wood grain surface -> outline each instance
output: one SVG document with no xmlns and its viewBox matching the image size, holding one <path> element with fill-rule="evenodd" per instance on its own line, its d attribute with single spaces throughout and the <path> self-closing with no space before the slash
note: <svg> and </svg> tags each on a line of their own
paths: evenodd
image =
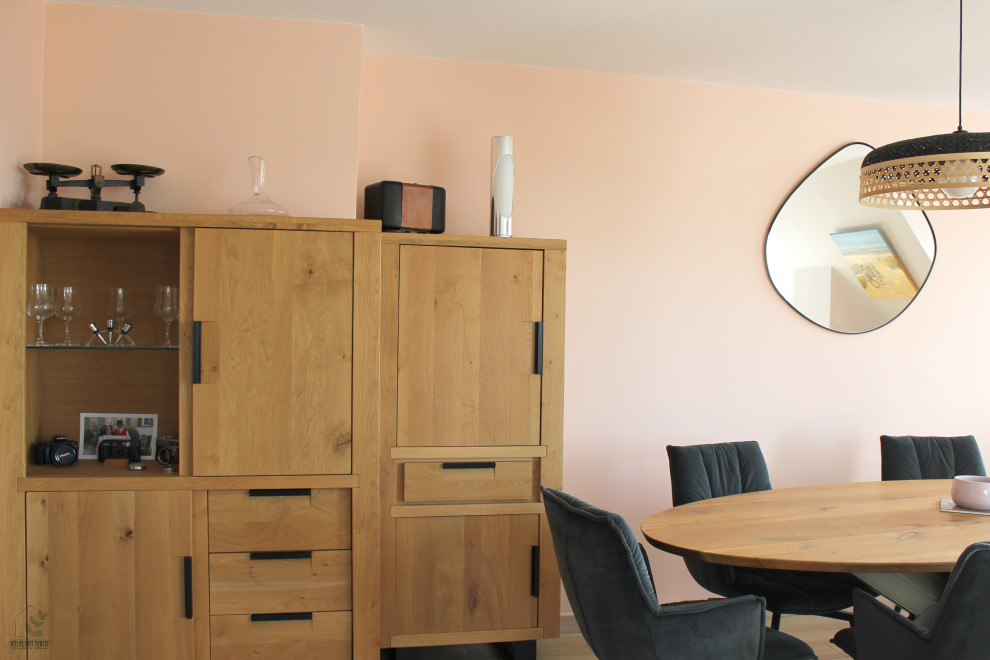
<svg viewBox="0 0 990 660">
<path fill-rule="evenodd" d="M 100 658 L 131 658 L 138 660 L 193 657 L 194 620 L 184 618 L 183 557 L 192 555 L 192 504 L 189 492 L 97 492 L 77 493 L 32 493 L 27 496 L 28 533 L 27 538 L 27 601 L 34 612 L 47 614 L 38 632 L 50 642 L 50 649 L 32 649 L 29 657 L 65 660 Z"/>
<path fill-rule="evenodd" d="M 251 496 L 248 491 L 214 491 L 209 493 L 209 552 L 236 552 L 349 549 L 351 541 L 351 491 L 344 489 L 314 489 L 309 496 Z"/>
<path fill-rule="evenodd" d="M 297 558 L 252 558 L 250 553 L 211 553 L 209 557 L 210 585 L 210 611 L 212 615 L 328 611 L 351 610 L 351 551 L 332 551 L 313 551 L 310 556 L 301 556 Z"/>
<path fill-rule="evenodd" d="M 348 660 L 352 657 L 351 646 L 352 617 L 350 612 L 314 612 L 311 620 L 265 621 L 252 622 L 249 615 L 211 616 L 211 660 L 242 660 L 249 657 L 261 657 L 282 660 Z"/>
<path fill-rule="evenodd" d="M 641 528 L 650 544 L 675 554 L 721 564 L 779 569 L 873 573 L 896 572 L 949 572 L 963 550 L 974 542 L 990 540 L 990 516 L 940 512 L 940 498 L 949 496 L 951 479 L 849 483 L 800 487 L 750 493 L 695 502 L 657 513 L 643 520 Z"/>
<path fill-rule="evenodd" d="M 198 475 L 346 474 L 351 472 L 351 408 L 353 277 L 353 237 L 341 232 L 269 232 L 205 229 L 196 231 L 194 316 L 203 323 L 203 382 L 193 387 L 194 442 L 193 472 Z"/>
</svg>

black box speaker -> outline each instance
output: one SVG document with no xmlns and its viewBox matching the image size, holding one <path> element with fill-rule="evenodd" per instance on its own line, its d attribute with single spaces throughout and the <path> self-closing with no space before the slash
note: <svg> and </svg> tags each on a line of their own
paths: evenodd
<svg viewBox="0 0 990 660">
<path fill-rule="evenodd" d="M 381 219 L 383 231 L 396 232 L 443 233 L 445 226 L 445 191 L 442 187 L 405 183 L 394 181 L 383 181 L 365 186 L 365 219 Z"/>
</svg>

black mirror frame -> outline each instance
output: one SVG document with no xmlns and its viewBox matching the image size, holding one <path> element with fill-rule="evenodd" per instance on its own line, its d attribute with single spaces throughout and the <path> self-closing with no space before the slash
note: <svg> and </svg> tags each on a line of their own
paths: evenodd
<svg viewBox="0 0 990 660">
<path fill-rule="evenodd" d="M 763 246 L 763 258 L 765 270 L 768 280 L 777 295 L 793 310 L 812 324 L 827 331 L 848 335 L 858 335 L 876 331 L 888 325 L 899 317 L 911 306 L 921 293 L 929 278 L 935 266 L 938 251 L 936 234 L 927 213 L 921 208 L 904 210 L 916 210 L 923 215 L 931 233 L 933 249 L 931 263 L 928 273 L 915 294 L 903 309 L 884 323 L 868 330 L 856 331 L 848 331 L 836 329 L 826 326 L 812 319 L 795 307 L 791 302 L 787 300 L 777 287 L 770 273 L 770 268 L 767 258 L 767 246 L 770 233 L 780 214 L 791 198 L 804 184 L 811 177 L 827 162 L 842 151 L 852 146 L 862 145 L 872 150 L 873 146 L 860 140 L 844 144 L 830 153 L 809 170 L 801 180 L 795 185 L 777 208 L 773 215 L 764 235 Z"/>
</svg>

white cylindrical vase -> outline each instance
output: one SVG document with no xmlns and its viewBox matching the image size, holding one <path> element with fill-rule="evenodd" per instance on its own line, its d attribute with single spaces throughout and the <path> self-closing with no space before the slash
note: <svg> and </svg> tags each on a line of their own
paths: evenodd
<svg viewBox="0 0 990 660">
<path fill-rule="evenodd" d="M 491 141 L 491 225 L 490 232 L 492 236 L 508 237 L 512 235 L 513 196 L 514 178 L 513 138 L 509 136 L 494 136 Z"/>
</svg>

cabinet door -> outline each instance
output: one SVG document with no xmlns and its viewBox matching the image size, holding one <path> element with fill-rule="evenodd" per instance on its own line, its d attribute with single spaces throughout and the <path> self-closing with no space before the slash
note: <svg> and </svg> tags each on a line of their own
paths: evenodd
<svg viewBox="0 0 990 660">
<path fill-rule="evenodd" d="M 194 295 L 194 320 L 199 322 L 201 341 L 200 384 L 193 385 L 193 470 L 195 475 L 255 475 L 342 474 L 351 472 L 351 416 L 353 260 L 353 235 L 345 232 L 229 230 L 202 229 L 195 232 Z"/>
<path fill-rule="evenodd" d="M 533 581 L 539 575 L 532 565 L 540 556 L 533 548 L 539 544 L 539 515 L 497 515 L 489 516 L 403 518 L 397 519 L 395 606 L 393 635 L 463 632 L 531 628 L 536 627 L 538 599 Z"/>
<path fill-rule="evenodd" d="M 542 320 L 543 273 L 543 251 L 406 245 L 400 248 L 399 273 L 397 412 L 397 446 L 483 446 L 540 444 L 541 376 L 535 373 L 538 334 L 536 323 Z"/>
<path fill-rule="evenodd" d="M 130 492 L 95 491 L 80 492 L 27 493 L 27 612 L 33 619 L 29 640 L 48 642 L 29 650 L 30 659 L 87 660 L 187 660 L 193 657 L 193 619 L 186 618 L 187 578 L 184 558 L 192 556 L 192 497 L 188 491 L 152 491 Z"/>
</svg>

